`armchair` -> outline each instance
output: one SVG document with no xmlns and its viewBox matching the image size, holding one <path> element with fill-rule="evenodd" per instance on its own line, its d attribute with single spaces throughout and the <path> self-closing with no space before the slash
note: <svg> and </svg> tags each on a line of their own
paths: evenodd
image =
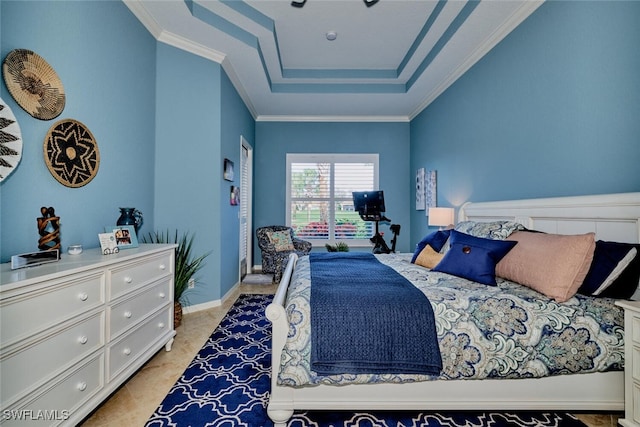
<svg viewBox="0 0 640 427">
<path fill-rule="evenodd" d="M 262 272 L 274 275 L 273 279 L 274 283 L 279 283 L 287 263 L 290 254 L 295 252 L 300 256 L 309 254 L 312 248 L 312 243 L 296 238 L 291 227 L 274 225 L 257 228 L 256 233 L 258 244 L 262 254 Z"/>
</svg>

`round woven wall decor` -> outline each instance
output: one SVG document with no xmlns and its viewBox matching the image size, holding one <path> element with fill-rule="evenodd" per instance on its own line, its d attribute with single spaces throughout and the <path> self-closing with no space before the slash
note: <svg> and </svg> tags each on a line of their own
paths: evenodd
<svg viewBox="0 0 640 427">
<path fill-rule="evenodd" d="M 64 119 L 54 124 L 49 130 L 45 138 L 43 148 L 44 156 L 47 167 L 56 180 L 68 187 L 81 187 L 90 182 L 96 175 L 99 167 L 100 157 L 97 144 L 92 134 L 81 122 L 71 119 Z"/>
<path fill-rule="evenodd" d="M 0 98 L 0 181 L 4 180 L 17 166 L 21 159 L 22 155 L 22 146 L 21 131 L 16 119 L 8 105 Z"/>
<path fill-rule="evenodd" d="M 24 49 L 15 49 L 6 56 L 3 65 L 3 76 L 8 90 L 19 105 L 33 117 L 44 120 L 50 120 L 60 115 L 64 108 L 66 101 L 63 85 L 55 71 L 44 59 L 32 51 Z"/>
</svg>

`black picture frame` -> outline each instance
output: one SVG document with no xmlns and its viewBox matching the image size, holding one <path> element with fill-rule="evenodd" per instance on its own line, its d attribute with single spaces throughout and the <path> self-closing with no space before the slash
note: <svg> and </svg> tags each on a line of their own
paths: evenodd
<svg viewBox="0 0 640 427">
<path fill-rule="evenodd" d="M 229 159 L 225 158 L 224 161 L 224 166 L 223 177 L 226 181 L 230 181 L 233 182 L 234 180 L 234 162 Z"/>
</svg>

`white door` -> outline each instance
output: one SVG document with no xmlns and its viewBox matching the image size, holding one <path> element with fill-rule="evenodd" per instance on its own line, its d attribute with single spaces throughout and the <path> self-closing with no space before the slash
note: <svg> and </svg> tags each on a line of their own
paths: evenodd
<svg viewBox="0 0 640 427">
<path fill-rule="evenodd" d="M 239 256 L 240 262 L 240 279 L 242 280 L 248 272 L 248 266 L 252 266 L 252 259 L 251 252 L 252 244 L 251 221 L 252 182 L 252 149 L 248 142 L 245 138 L 241 136 L 240 176 L 240 234 L 240 240 L 239 244 L 240 252 Z"/>
</svg>

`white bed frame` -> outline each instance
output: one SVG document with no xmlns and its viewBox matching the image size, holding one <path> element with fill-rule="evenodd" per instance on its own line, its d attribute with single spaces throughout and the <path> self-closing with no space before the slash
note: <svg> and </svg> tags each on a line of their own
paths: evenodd
<svg viewBox="0 0 640 427">
<path fill-rule="evenodd" d="M 535 410 L 616 411 L 624 409 L 624 372 L 614 372 L 559 376 L 536 379 L 453 380 L 398 384 L 361 384 L 341 386 L 324 385 L 296 388 L 277 385 L 281 354 L 290 328 L 284 306 L 290 279 L 298 257 L 292 255 L 272 303 L 267 307 L 266 315 L 273 325 L 271 391 L 267 413 L 277 426 L 284 426 L 295 410 Z M 558 234 L 579 234 L 594 231 L 597 239 L 631 243 L 640 243 L 640 193 L 631 193 L 494 202 L 468 203 L 462 206 L 458 216 L 459 220 L 491 221 L 498 220 L 516 220 L 531 229 Z"/>
</svg>

